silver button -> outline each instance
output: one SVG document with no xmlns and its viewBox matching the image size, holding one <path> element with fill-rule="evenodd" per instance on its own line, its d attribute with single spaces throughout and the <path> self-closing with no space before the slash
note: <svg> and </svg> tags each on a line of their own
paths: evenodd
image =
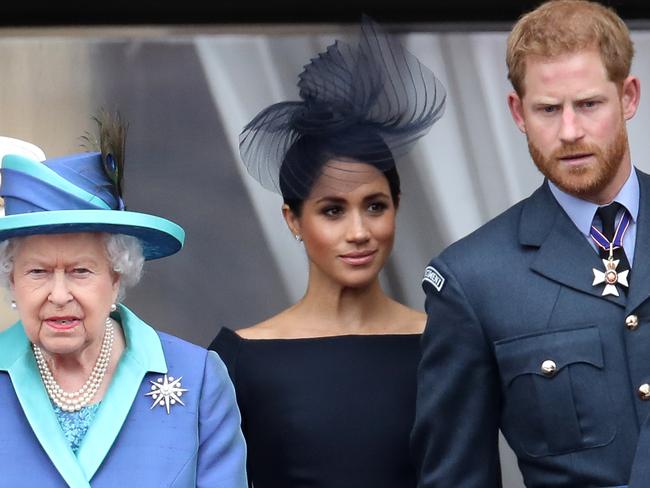
<svg viewBox="0 0 650 488">
<path fill-rule="evenodd" d="M 650 384 L 646 383 L 641 385 L 638 389 L 638 393 L 641 400 L 650 400 Z"/>
<path fill-rule="evenodd" d="M 542 364 L 541 366 L 541 370 L 544 375 L 549 376 L 553 376 L 556 372 L 557 371 L 557 367 L 556 363 L 552 360 L 545 360 Z M 649 387 L 650 389 L 650 384 Z"/>
<path fill-rule="evenodd" d="M 639 324 L 638 318 L 637 315 L 632 314 L 632 315 L 627 316 L 625 320 L 625 325 L 627 329 L 632 331 L 637 329 Z"/>
</svg>

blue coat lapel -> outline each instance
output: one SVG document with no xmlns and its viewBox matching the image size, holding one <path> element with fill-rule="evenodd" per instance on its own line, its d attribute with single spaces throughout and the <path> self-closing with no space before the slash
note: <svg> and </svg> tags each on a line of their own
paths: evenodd
<svg viewBox="0 0 650 488">
<path fill-rule="evenodd" d="M 520 241 L 523 246 L 539 247 L 538 251 L 531 263 L 531 269 L 552 280 L 577 290 L 612 302 L 624 307 L 626 300 L 625 295 L 602 297 L 602 286 L 592 286 L 593 276 L 592 268 L 603 269 L 602 261 L 557 202 L 545 182 L 525 204 L 522 210 L 520 224 Z"/>
<path fill-rule="evenodd" d="M 41 380 L 33 354 L 30 347 L 30 343 L 25 334 L 22 324 L 18 322 L 0 335 L 0 369 L 8 372 L 18 399 L 28 421 L 37 439 L 58 471 L 69 486 L 76 488 L 90 487 L 88 480 L 81 468 L 65 437 L 56 417 L 49 398 Z"/>
<path fill-rule="evenodd" d="M 125 306 L 120 305 L 113 318 L 121 322 L 126 341 L 126 346 L 112 380 L 94 420 L 84 438 L 77 455 L 80 464 L 87 479 L 91 479 L 101 465 L 118 435 L 131 408 L 135 397 L 147 372 L 167 373 L 167 367 L 159 337 L 154 330 L 135 315 Z"/>
</svg>

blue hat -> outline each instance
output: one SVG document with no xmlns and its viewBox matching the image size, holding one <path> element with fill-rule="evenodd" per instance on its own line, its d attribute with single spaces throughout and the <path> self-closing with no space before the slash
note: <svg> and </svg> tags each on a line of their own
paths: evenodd
<svg viewBox="0 0 650 488">
<path fill-rule="evenodd" d="M 72 232 L 105 232 L 135 236 L 141 242 L 145 259 L 149 260 L 168 256 L 180 250 L 183 246 L 185 234 L 183 229 L 175 223 L 160 217 L 125 210 L 121 197 L 114 191 L 115 186 L 105 171 L 101 152 L 85 152 L 46 160 L 42 162 L 17 154 L 7 154 L 2 158 L 0 194 L 4 199 L 5 216 L 0 218 L 0 241 L 13 237 L 41 234 L 54 234 Z"/>
</svg>

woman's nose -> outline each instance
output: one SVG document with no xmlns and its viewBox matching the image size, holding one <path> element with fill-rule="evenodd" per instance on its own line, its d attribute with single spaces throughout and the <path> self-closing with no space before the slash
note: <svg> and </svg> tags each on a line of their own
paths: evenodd
<svg viewBox="0 0 650 488">
<path fill-rule="evenodd" d="M 52 286 L 47 300 L 58 306 L 64 305 L 73 299 L 73 297 L 71 293 L 64 273 L 54 272 L 52 280 Z"/>
<path fill-rule="evenodd" d="M 348 242 L 363 242 L 367 241 L 370 237 L 370 233 L 365 219 L 362 215 L 358 213 L 354 213 L 350 218 L 350 222 L 348 227 L 347 238 Z"/>
</svg>

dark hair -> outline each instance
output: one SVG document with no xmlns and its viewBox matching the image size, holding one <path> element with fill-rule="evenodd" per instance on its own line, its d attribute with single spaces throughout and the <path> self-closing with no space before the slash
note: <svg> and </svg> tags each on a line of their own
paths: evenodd
<svg viewBox="0 0 650 488">
<path fill-rule="evenodd" d="M 300 216 L 304 200 L 309 194 L 314 184 L 321 174 L 322 167 L 329 161 L 336 159 L 343 159 L 372 165 L 380 171 L 386 177 L 395 207 L 399 206 L 400 188 L 400 180 L 391 151 L 378 135 L 370 134 L 365 131 L 352 131 L 327 137 L 315 135 L 303 135 L 295 141 L 287 152 L 280 169 L 280 188 L 284 201 L 295 214 Z"/>
</svg>

